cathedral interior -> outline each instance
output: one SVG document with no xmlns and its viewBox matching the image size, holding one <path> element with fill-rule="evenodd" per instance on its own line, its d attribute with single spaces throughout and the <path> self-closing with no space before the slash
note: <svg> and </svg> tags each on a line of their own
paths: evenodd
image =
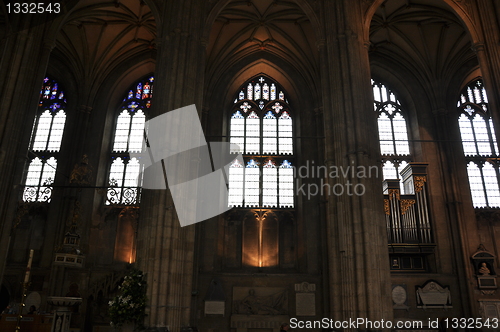
<svg viewBox="0 0 500 332">
<path fill-rule="evenodd" d="M 0 330 L 4 331 L 101 332 L 125 329 L 113 325 L 112 305 L 122 293 L 131 271 L 142 271 L 145 315 L 131 322 L 145 331 L 276 332 L 288 321 L 292 331 L 445 330 L 473 328 L 499 330 L 500 302 L 496 271 L 500 271 L 500 157 L 497 142 L 500 131 L 500 2 L 494 0 L 67 0 L 20 3 L 6 0 L 0 6 Z M 138 155 L 149 147 L 148 130 L 165 115 L 194 104 L 197 114 L 188 126 L 161 129 L 166 147 L 175 150 L 200 129 L 205 142 L 231 143 L 230 160 L 218 170 L 206 155 L 179 158 L 183 164 L 164 167 L 160 184 L 142 182 L 148 167 Z M 217 213 L 182 226 L 183 209 L 195 208 L 204 215 L 203 197 L 186 207 L 177 203 L 177 183 L 167 174 L 208 166 L 214 173 L 223 169 L 227 200 Z M 352 319 L 373 322 L 358 326 L 341 324 Z"/>
</svg>

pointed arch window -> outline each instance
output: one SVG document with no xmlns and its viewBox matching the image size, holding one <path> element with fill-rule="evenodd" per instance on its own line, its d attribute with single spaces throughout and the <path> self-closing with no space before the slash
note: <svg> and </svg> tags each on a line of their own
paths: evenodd
<svg viewBox="0 0 500 332">
<path fill-rule="evenodd" d="M 43 82 L 41 90 L 37 114 L 33 126 L 30 143 L 29 152 L 30 159 L 26 177 L 23 199 L 24 202 L 51 202 L 52 186 L 55 177 L 57 165 L 57 160 L 62 141 L 63 134 L 66 120 L 66 100 L 64 91 L 60 88 L 59 83 L 52 79 L 46 77 Z"/>
<path fill-rule="evenodd" d="M 138 204 L 140 200 L 140 188 L 142 184 L 142 180 L 140 176 L 142 169 L 139 161 L 136 157 L 130 158 L 129 153 L 141 152 L 143 144 L 144 130 L 147 112 L 150 107 L 153 94 L 154 76 L 149 77 L 134 84 L 126 95 L 117 116 L 112 149 L 111 162 L 109 177 L 109 184 L 106 205 L 131 205 Z"/>
<path fill-rule="evenodd" d="M 293 122 L 291 112 L 283 90 L 279 84 L 264 76 L 260 76 L 244 84 L 237 95 L 230 118 L 230 143 L 236 143 L 238 147 L 233 148 L 232 153 L 242 153 L 246 164 L 244 166 L 235 160 L 229 169 L 229 206 L 241 207 L 294 208 L 293 183 L 293 169 L 292 165 L 293 153 Z"/>
<path fill-rule="evenodd" d="M 498 159 L 498 148 L 493 124 L 489 108 L 487 95 L 482 79 L 478 79 L 468 84 L 462 91 L 457 106 L 460 112 L 458 121 L 461 135 L 462 144 L 467 163 L 467 169 L 472 198 L 474 207 L 500 207 L 500 194 L 499 183 L 500 181 Z"/>
<path fill-rule="evenodd" d="M 378 127 L 380 147 L 383 163 L 383 179 L 399 179 L 401 184 L 401 192 L 404 192 L 401 180 L 400 173 L 408 164 L 411 160 L 406 121 L 401 108 L 401 104 L 394 92 L 383 84 L 372 80 L 372 84 L 374 99 L 374 108 L 378 114 Z"/>
</svg>

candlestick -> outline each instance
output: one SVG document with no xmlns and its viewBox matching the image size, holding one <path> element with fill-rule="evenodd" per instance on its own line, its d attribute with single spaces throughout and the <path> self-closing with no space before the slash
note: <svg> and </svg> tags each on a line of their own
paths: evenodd
<svg viewBox="0 0 500 332">
<path fill-rule="evenodd" d="M 31 269 L 32 262 L 34 251 L 32 248 L 30 251 L 29 258 L 28 262 L 27 269 L 24 281 L 25 284 L 29 282 L 30 273 Z"/>
</svg>

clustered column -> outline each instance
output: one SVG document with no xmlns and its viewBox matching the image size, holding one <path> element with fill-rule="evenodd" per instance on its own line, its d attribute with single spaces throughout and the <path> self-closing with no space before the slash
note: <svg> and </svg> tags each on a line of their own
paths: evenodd
<svg viewBox="0 0 500 332">
<path fill-rule="evenodd" d="M 356 172 L 361 168 L 368 170 L 370 166 L 380 166 L 379 157 L 372 151 L 378 151 L 377 123 L 371 97 L 370 71 L 367 50 L 362 39 L 363 34 L 362 27 L 358 22 L 363 22 L 361 3 L 345 0 L 320 2 L 325 40 L 320 46 L 323 103 L 325 126 L 326 166 L 346 169 L 353 166 L 356 171 L 353 177 L 351 171 L 347 178 L 328 178 L 331 188 L 336 184 L 345 185 L 348 180 L 352 185 L 361 184 L 365 189 L 362 195 L 349 195 L 345 192 L 338 196 L 329 194 L 327 205 L 327 225 L 330 296 L 330 315 L 337 320 L 345 320 L 351 318 L 365 317 L 371 320 L 392 320 L 392 303 L 390 297 L 390 278 L 388 262 L 387 239 L 383 210 L 382 185 L 382 173 L 362 176 Z"/>
<path fill-rule="evenodd" d="M 143 189 L 138 233 L 137 252 L 137 260 L 140 268 L 147 274 L 148 288 L 148 306 L 145 324 L 152 328 L 161 328 L 168 327 L 170 331 L 180 331 L 182 327 L 191 325 L 189 320 L 191 303 L 194 245 L 194 225 L 181 228 L 169 190 L 151 190 Z M 155 75 L 155 97 L 151 112 L 151 118 L 188 105 L 195 104 L 199 113 L 202 109 L 201 104 L 202 99 L 205 51 L 201 37 L 202 25 L 204 21 L 206 1 L 200 0 L 188 0 L 184 1 L 157 1 L 159 9 L 167 20 L 159 24 L 159 35 L 157 39 L 158 53 Z M 165 139 L 171 144 L 177 144 L 174 139 L 165 132 Z"/>
</svg>

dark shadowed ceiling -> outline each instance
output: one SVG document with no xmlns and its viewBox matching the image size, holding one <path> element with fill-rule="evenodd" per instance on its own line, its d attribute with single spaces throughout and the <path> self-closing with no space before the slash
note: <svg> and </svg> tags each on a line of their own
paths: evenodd
<svg viewBox="0 0 500 332">
<path fill-rule="evenodd" d="M 419 73 L 428 80 L 434 80 L 453 76 L 457 69 L 476 55 L 471 49 L 471 40 L 461 21 L 443 1 L 439 0 L 386 0 L 377 10 L 372 20 L 370 32 L 370 38 L 372 54 L 386 59 L 389 63 L 396 62 L 414 72 Z"/>
</svg>

